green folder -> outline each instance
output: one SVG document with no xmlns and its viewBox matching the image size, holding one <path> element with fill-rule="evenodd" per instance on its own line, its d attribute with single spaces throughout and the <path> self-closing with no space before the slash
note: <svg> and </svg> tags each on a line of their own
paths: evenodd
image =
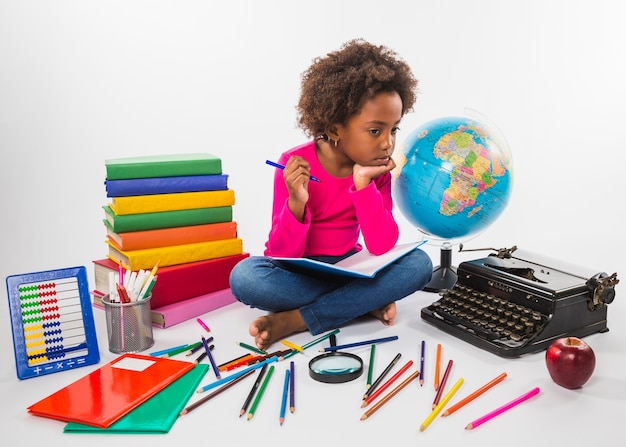
<svg viewBox="0 0 626 447">
<path fill-rule="evenodd" d="M 108 433 L 131 434 L 149 434 L 168 433 L 182 410 L 198 387 L 200 382 L 208 370 L 209 364 L 198 364 L 190 371 L 139 406 L 106 428 L 101 428 L 73 422 L 67 423 L 63 431 L 67 433 Z"/>
</svg>

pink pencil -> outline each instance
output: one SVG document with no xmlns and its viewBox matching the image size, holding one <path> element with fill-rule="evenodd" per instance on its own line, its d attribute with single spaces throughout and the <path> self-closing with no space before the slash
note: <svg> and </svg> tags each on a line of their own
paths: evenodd
<svg viewBox="0 0 626 447">
<path fill-rule="evenodd" d="M 540 392 L 539 386 L 522 395 L 508 403 L 498 408 L 468 424 L 465 429 L 469 430 L 473 429 L 486 422 L 510 409 L 519 404 L 527 400 Z"/>
</svg>

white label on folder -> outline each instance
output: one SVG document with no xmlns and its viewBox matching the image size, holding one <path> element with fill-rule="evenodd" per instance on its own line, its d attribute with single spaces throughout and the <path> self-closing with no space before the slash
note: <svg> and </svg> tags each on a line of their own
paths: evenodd
<svg viewBox="0 0 626 447">
<path fill-rule="evenodd" d="M 127 357 L 111 365 L 112 368 L 117 368 L 139 372 L 143 371 L 154 364 L 155 361 L 147 359 L 131 358 Z"/>
</svg>

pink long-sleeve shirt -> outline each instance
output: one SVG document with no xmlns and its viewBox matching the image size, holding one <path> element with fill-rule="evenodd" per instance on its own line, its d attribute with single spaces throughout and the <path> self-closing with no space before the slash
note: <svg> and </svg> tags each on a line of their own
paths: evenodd
<svg viewBox="0 0 626 447">
<path fill-rule="evenodd" d="M 274 196 L 272 214 L 272 224 L 265 250 L 265 256 L 297 257 L 327 255 L 332 256 L 340 256 L 351 250 L 362 250 L 358 241 L 361 233 L 366 247 L 372 254 L 382 254 L 394 246 L 398 239 L 399 230 L 392 213 L 391 174 L 387 173 L 373 180 L 366 188 L 356 191 L 353 184 L 352 176 L 341 178 L 333 177 L 326 172 L 318 161 L 315 148 L 315 141 L 311 141 L 283 153 L 278 162 L 284 165 L 291 156 L 300 155 L 309 162 L 311 175 L 319 178 L 321 182 L 310 181 L 308 185 L 309 199 L 306 205 L 304 222 L 299 222 L 288 209 L 288 192 L 281 170 L 276 170 L 274 180 Z"/>
</svg>

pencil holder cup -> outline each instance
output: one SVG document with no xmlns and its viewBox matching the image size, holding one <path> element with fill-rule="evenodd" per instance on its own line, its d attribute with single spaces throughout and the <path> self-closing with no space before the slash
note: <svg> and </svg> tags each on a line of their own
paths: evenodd
<svg viewBox="0 0 626 447">
<path fill-rule="evenodd" d="M 150 300 L 151 295 L 144 299 L 133 301 L 126 303 L 111 302 L 108 294 L 106 295 L 101 300 L 105 310 L 107 329 L 109 351 L 117 354 L 139 352 L 143 351 L 151 347 L 154 343 L 152 325 Z"/>
</svg>

